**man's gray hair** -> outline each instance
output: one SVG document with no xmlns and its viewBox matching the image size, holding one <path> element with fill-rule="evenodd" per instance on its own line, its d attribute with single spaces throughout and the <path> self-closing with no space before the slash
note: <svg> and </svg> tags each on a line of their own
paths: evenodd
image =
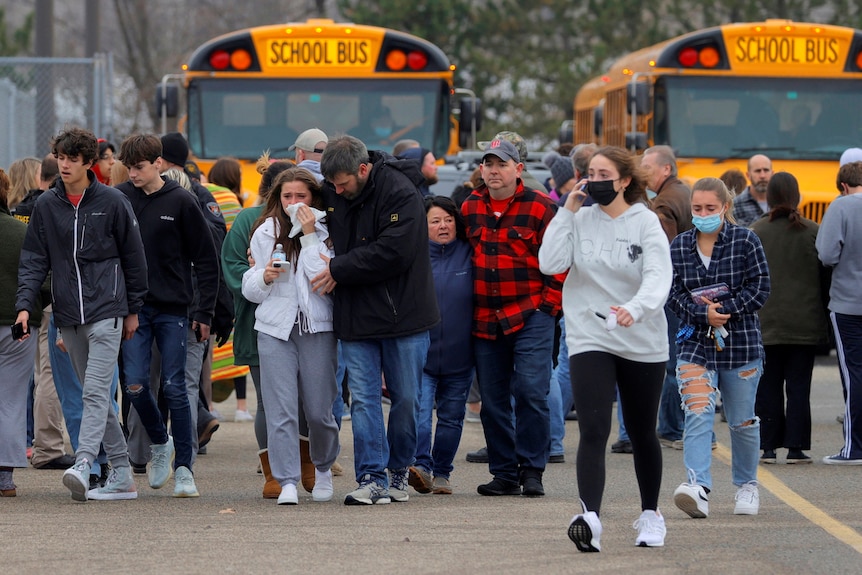
<svg viewBox="0 0 862 575">
<path fill-rule="evenodd" d="M 360 164 L 369 163 L 369 156 L 365 144 L 360 140 L 352 136 L 344 135 L 329 140 L 321 158 L 320 165 L 321 173 L 326 179 L 331 181 L 337 174 L 344 173 L 350 175 L 358 174 Z"/>
<path fill-rule="evenodd" d="M 586 177 L 588 170 L 590 159 L 598 148 L 595 142 L 575 145 L 570 153 L 570 157 L 577 176 L 581 178 Z"/>
<path fill-rule="evenodd" d="M 672 148 L 666 145 L 656 145 L 645 150 L 644 155 L 651 154 L 656 154 L 658 162 L 662 165 L 669 165 L 671 168 L 670 177 L 677 177 L 678 173 L 675 155 Z"/>
</svg>

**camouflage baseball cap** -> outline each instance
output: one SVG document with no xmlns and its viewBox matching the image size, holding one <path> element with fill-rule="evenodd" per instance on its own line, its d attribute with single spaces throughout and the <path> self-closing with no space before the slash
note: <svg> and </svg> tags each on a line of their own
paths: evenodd
<svg viewBox="0 0 862 575">
<path fill-rule="evenodd" d="M 518 151 L 521 162 L 525 161 L 528 156 L 527 146 L 525 141 L 518 133 L 511 131 L 503 131 L 495 135 L 494 139 L 506 140 L 514 145 Z"/>
</svg>

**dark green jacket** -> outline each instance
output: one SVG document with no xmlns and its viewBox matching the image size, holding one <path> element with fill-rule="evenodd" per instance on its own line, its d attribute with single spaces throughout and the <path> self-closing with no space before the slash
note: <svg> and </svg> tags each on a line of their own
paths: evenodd
<svg viewBox="0 0 862 575">
<path fill-rule="evenodd" d="M 235 365 L 259 366 L 257 342 L 257 335 L 254 329 L 256 305 L 242 296 L 242 277 L 249 268 L 247 251 L 249 247 L 252 226 L 262 212 L 265 206 L 256 206 L 244 209 L 237 215 L 223 243 L 221 254 L 222 272 L 226 285 L 233 295 L 235 315 L 233 346 Z"/>
<path fill-rule="evenodd" d="M 827 342 L 828 319 L 823 288 L 823 275 L 825 271 L 820 263 L 815 246 L 818 226 L 815 222 L 803 218 L 805 227 L 801 229 L 790 229 L 788 219 L 782 216 L 770 222 L 767 214 L 751 224 L 751 229 L 759 236 L 765 252 L 771 281 L 771 291 L 768 299 L 759 313 L 763 345 L 819 345 Z"/>
<path fill-rule="evenodd" d="M 26 224 L 12 216 L 8 210 L 0 207 L 0 263 L 0 329 L 8 329 L 15 321 L 17 317 L 16 306 L 16 296 L 18 284 L 18 272 L 21 249 L 27 229 Z M 43 305 L 38 305 L 31 311 L 28 325 L 39 328 L 41 322 L 42 310 Z"/>
</svg>

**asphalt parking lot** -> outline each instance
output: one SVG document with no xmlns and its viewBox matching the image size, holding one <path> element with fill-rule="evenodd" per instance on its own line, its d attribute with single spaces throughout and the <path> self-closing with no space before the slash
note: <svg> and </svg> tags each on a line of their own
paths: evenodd
<svg viewBox="0 0 862 575">
<path fill-rule="evenodd" d="M 812 394 L 813 436 L 812 465 L 783 465 L 784 450 L 779 451 L 779 464 L 760 467 L 761 507 L 759 516 L 734 516 L 727 427 L 716 418 L 718 442 L 713 465 L 714 484 L 708 519 L 693 520 L 673 506 L 672 491 L 685 477 L 681 452 L 665 448 L 661 506 L 667 522 L 666 547 L 653 549 L 635 547 L 632 524 L 641 511 L 630 455 L 609 454 L 601 554 L 580 554 L 566 536 L 567 523 L 578 508 L 574 461 L 578 435 L 576 422 L 567 422 L 566 463 L 549 465 L 544 482 L 547 494 L 544 498 L 487 498 L 476 495 L 475 486 L 490 479 L 486 465 L 466 463 L 464 454 L 484 445 L 481 424 L 466 424 L 452 479 L 455 492 L 452 496 L 411 494 L 409 503 L 351 508 L 342 504 L 344 494 L 353 489 L 351 424 L 346 420 L 341 433 L 344 476 L 335 478 L 336 497 L 329 503 L 316 503 L 300 489 L 300 504 L 282 508 L 260 496 L 263 480 L 256 473 L 257 451 L 251 423 L 224 422 L 195 468 L 200 499 L 172 499 L 172 480 L 163 490 L 150 490 L 144 476 L 136 476 L 140 498 L 134 501 L 75 503 L 61 483 L 62 471 L 16 470 L 19 497 L 0 500 L 0 532 L 4 541 L 0 553 L 5 573 L 319 573 L 404 573 L 417 574 L 542 573 L 842 573 L 862 573 L 862 467 L 823 466 L 819 458 L 836 452 L 841 442 L 841 427 L 835 420 L 843 405 L 835 358 L 819 359 Z M 233 398 L 217 406 L 224 414 L 234 413 Z"/>
</svg>

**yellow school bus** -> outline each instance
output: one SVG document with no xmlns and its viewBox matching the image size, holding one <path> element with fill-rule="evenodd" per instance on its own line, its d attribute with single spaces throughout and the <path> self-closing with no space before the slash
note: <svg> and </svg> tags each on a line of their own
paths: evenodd
<svg viewBox="0 0 862 575">
<path fill-rule="evenodd" d="M 270 150 L 272 158 L 293 158 L 293 152 L 288 150 L 300 132 L 316 126 L 331 136 L 349 134 L 358 137 L 371 149 L 391 150 L 394 143 L 403 138 L 415 139 L 440 158 L 458 151 L 458 126 L 452 117 L 454 68 L 440 48 L 420 38 L 390 29 L 314 19 L 303 22 L 250 28 L 229 33 L 206 42 L 195 50 L 179 78 L 182 94 L 169 97 L 165 79 L 157 97 L 162 110 L 186 115 L 182 125 L 194 156 L 205 174 L 215 159 L 224 156 L 237 157 L 243 164 L 244 205 L 255 203 L 259 177 L 253 165 L 264 150 Z"/>
<path fill-rule="evenodd" d="M 840 154 L 849 147 L 862 147 L 862 107 L 859 102 L 862 76 L 862 31 L 849 28 L 778 20 L 755 23 L 734 23 L 697 31 L 636 51 L 617 60 L 608 72 L 585 83 L 574 100 L 574 143 L 596 142 L 639 150 L 658 144 L 670 145 L 677 154 L 680 176 L 690 183 L 703 176 L 718 176 L 731 167 L 746 171 L 748 157 L 763 153 L 772 159 L 774 171 L 788 171 L 797 177 L 802 195 L 801 209 L 806 216 L 819 222 L 829 203 L 837 196 L 835 181 Z"/>
</svg>

